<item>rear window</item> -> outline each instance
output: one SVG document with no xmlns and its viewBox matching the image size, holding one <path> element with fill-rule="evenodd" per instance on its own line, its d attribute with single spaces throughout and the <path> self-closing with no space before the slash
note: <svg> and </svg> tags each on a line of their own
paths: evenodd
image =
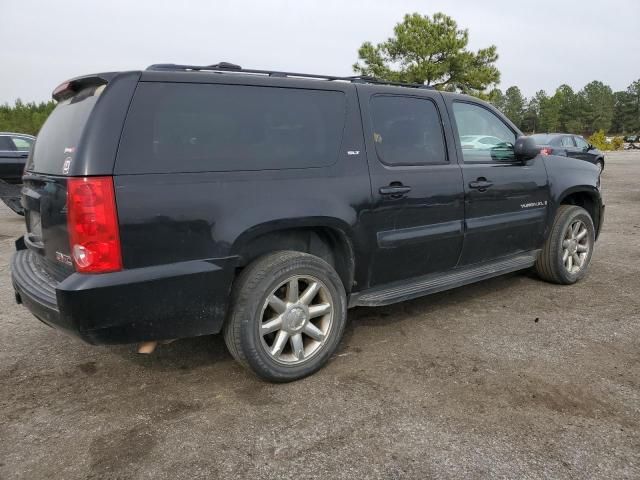
<svg viewBox="0 0 640 480">
<path fill-rule="evenodd" d="M 326 166 L 335 163 L 344 127 L 346 102 L 344 93 L 335 91 L 211 84 L 160 83 L 141 82 L 137 88 L 122 136 L 116 167 L 116 173 L 161 173 L 302 168 Z"/>
<path fill-rule="evenodd" d="M 84 128 L 100 94 L 104 90 L 104 86 L 86 88 L 79 92 L 73 97 L 59 102 L 42 127 L 38 134 L 28 166 L 27 170 L 45 174 L 62 175 L 64 162 L 75 150 L 82 135 Z"/>
</svg>

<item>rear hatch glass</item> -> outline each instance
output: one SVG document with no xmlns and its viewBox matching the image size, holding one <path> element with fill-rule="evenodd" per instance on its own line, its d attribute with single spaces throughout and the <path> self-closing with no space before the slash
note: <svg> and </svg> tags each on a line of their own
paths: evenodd
<svg viewBox="0 0 640 480">
<path fill-rule="evenodd" d="M 38 134 L 34 148 L 26 170 L 44 174 L 57 175 L 67 174 L 64 170 L 65 160 L 71 160 L 81 137 L 85 126 L 100 94 L 105 85 L 83 89 L 71 98 L 61 101 L 50 115 Z"/>
</svg>

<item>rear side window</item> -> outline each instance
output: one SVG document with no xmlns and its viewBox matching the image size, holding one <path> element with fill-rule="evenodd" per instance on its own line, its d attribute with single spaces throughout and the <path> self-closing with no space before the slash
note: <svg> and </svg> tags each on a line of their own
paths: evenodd
<svg viewBox="0 0 640 480">
<path fill-rule="evenodd" d="M 161 83 L 142 82 L 137 88 L 121 140 L 116 169 L 117 173 L 163 173 L 303 168 L 327 166 L 336 162 L 344 127 L 346 102 L 344 93 L 333 91 L 211 84 Z"/>
<path fill-rule="evenodd" d="M 0 151 L 16 151 L 16 149 L 15 144 L 14 144 L 9 136 L 0 136 Z"/>
<path fill-rule="evenodd" d="M 27 170 L 41 173 L 57 175 L 63 174 L 63 166 L 66 158 L 69 158 L 69 154 L 74 151 L 81 137 L 90 115 L 100 94 L 104 90 L 103 86 L 84 89 L 71 98 L 60 102 L 49 116 L 39 132 Z"/>
<path fill-rule="evenodd" d="M 563 137 L 561 141 L 561 145 L 567 147 L 573 147 L 575 146 L 572 137 L 566 136 L 564 137 Z"/>
<path fill-rule="evenodd" d="M 445 146 L 440 117 L 436 106 L 431 100 L 414 97 L 376 95 L 371 98 L 371 108 L 374 131 L 373 136 L 377 154 L 381 162 L 390 166 L 435 164 L 447 162 Z"/>
</svg>

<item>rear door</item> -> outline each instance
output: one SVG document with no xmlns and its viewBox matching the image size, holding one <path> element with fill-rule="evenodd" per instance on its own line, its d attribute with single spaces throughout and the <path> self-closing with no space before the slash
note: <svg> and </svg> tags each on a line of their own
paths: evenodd
<svg viewBox="0 0 640 480">
<path fill-rule="evenodd" d="M 67 179 L 71 176 L 96 176 L 112 174 L 116 151 L 126 112 L 139 74 L 123 74 L 115 81 L 115 73 L 102 76 L 83 77 L 67 82 L 57 89 L 60 94 L 57 105 L 40 130 L 26 166 L 22 191 L 27 233 L 24 238 L 26 247 L 35 252 L 39 266 L 57 280 L 61 280 L 73 272 L 67 223 Z"/>
<path fill-rule="evenodd" d="M 66 198 L 67 175 L 72 164 L 76 159 L 77 150 L 84 130 L 97 100 L 96 87 L 80 91 L 72 97 L 59 102 L 40 131 L 24 175 L 23 200 L 27 232 L 25 236 L 25 245 L 31 250 L 38 253 L 43 266 L 60 280 L 73 271 L 70 253 L 69 238 L 67 229 Z"/>
<path fill-rule="evenodd" d="M 572 136 L 568 135 L 564 135 L 566 136 L 561 137 L 560 142 L 561 147 L 565 150 L 567 157 L 578 157 L 578 150 Z"/>
<path fill-rule="evenodd" d="M 359 85 L 358 92 L 365 131 L 365 141 L 371 178 L 373 201 L 371 210 L 365 218 L 372 236 L 373 248 L 369 282 L 371 286 L 447 270 L 456 265 L 462 245 L 463 198 L 462 175 L 453 150 L 453 139 L 440 92 L 427 90 Z"/>
<path fill-rule="evenodd" d="M 527 162 L 515 160 L 513 146 L 519 133 L 495 111 L 486 105 L 474 102 L 469 99 L 448 97 L 447 103 L 453 118 L 457 138 L 467 135 L 485 135 L 500 138 L 500 143 L 477 148 L 465 149 L 460 148 L 465 195 L 465 238 L 459 265 L 462 266 L 492 260 L 520 252 L 536 249 L 543 243 L 549 196 L 546 169 L 541 155 Z"/>
</svg>

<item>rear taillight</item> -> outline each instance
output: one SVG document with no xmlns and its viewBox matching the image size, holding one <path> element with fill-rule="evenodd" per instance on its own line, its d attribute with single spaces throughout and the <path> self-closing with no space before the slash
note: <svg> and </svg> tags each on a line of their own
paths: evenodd
<svg viewBox="0 0 640 480">
<path fill-rule="evenodd" d="M 82 178 L 69 178 L 67 185 L 68 224 L 71 252 L 77 271 L 87 273 L 101 273 L 122 270 L 122 263 L 117 214 L 113 181 L 112 177 L 84 177 Z"/>
<path fill-rule="evenodd" d="M 549 147 L 544 147 L 540 149 L 540 154 L 545 156 L 552 155 L 553 153 L 553 149 Z"/>
</svg>

